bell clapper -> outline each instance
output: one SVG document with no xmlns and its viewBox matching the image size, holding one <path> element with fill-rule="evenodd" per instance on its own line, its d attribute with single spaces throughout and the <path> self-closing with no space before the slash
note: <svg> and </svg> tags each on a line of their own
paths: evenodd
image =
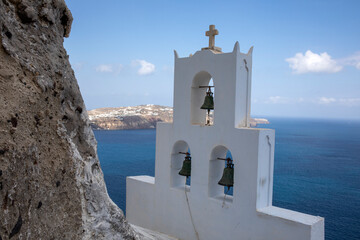
<svg viewBox="0 0 360 240">
<path fill-rule="evenodd" d="M 205 124 L 209 126 L 210 124 L 210 109 L 208 109 L 207 114 L 207 124 Z"/>
</svg>

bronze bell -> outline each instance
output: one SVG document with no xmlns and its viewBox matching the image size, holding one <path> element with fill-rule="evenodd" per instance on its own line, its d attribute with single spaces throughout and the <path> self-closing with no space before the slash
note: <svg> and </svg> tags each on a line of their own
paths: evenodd
<svg viewBox="0 0 360 240">
<path fill-rule="evenodd" d="M 228 190 L 231 187 L 233 187 L 234 181 L 234 167 L 233 169 L 234 164 L 232 164 L 229 160 L 227 164 L 227 165 L 223 172 L 223 176 L 222 177 L 218 183 L 220 185 L 228 187 Z"/>
<path fill-rule="evenodd" d="M 179 171 L 179 175 L 185 176 L 187 177 L 191 176 L 191 160 L 190 153 L 184 153 L 186 154 L 185 159 L 183 162 L 183 164 L 181 170 Z"/>
<path fill-rule="evenodd" d="M 202 106 L 201 105 L 201 109 L 213 110 L 214 108 L 214 104 L 213 93 L 210 91 L 209 90 L 206 94 L 204 102 Z"/>
</svg>

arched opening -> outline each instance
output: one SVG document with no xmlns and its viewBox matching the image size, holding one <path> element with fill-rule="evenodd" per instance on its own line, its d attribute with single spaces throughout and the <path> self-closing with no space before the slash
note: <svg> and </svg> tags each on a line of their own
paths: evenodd
<svg viewBox="0 0 360 240">
<path fill-rule="evenodd" d="M 203 106 L 205 97 L 207 96 L 207 92 L 211 91 L 212 93 L 214 109 L 215 109 L 215 89 L 213 80 L 211 76 L 208 72 L 202 71 L 195 75 L 192 85 L 191 94 L 191 124 L 196 125 L 213 125 L 213 120 L 214 112 L 210 110 L 202 109 L 200 108 Z M 208 117 L 208 113 L 210 113 L 209 115 Z"/>
<path fill-rule="evenodd" d="M 224 178 L 226 184 L 230 182 L 229 173 L 229 169 L 226 170 L 225 169 L 230 167 L 229 166 L 228 164 L 233 164 L 233 158 L 231 153 L 229 149 L 221 145 L 214 148 L 211 153 L 211 157 L 209 167 L 209 182 L 208 191 L 210 197 L 217 198 L 228 202 L 232 202 L 233 186 L 229 186 L 229 184 L 225 186 L 218 183 L 222 180 L 222 184 L 224 184 Z M 224 172 L 224 170 L 228 173 L 226 175 Z M 234 165 L 230 166 L 234 169 Z M 232 170 L 232 175 L 234 178 L 233 171 Z M 233 177 L 232 180 L 233 182 Z"/>
<path fill-rule="evenodd" d="M 172 150 L 171 157 L 171 177 L 170 175 L 171 183 L 171 187 L 184 188 L 185 186 L 187 190 L 190 190 L 191 180 L 191 172 L 189 177 L 179 174 L 183 167 L 184 162 L 185 161 L 187 156 L 191 158 L 191 154 L 190 149 L 188 145 L 185 141 L 179 141 L 177 142 L 176 142 Z M 187 170 L 189 166 L 188 164 L 187 168 Z M 190 173 L 191 171 L 191 166 L 190 168 Z M 192 165 L 191 163 L 190 166 Z"/>
</svg>

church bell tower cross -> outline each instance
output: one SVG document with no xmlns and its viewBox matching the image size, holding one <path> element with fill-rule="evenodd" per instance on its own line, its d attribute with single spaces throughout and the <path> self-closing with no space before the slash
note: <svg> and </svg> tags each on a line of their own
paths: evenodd
<svg viewBox="0 0 360 240">
<path fill-rule="evenodd" d="M 215 36 L 219 34 L 218 30 L 216 28 L 215 30 L 215 25 L 210 25 L 209 27 L 209 31 L 206 31 L 205 35 L 209 37 L 209 47 L 202 48 L 202 50 L 206 50 L 209 49 L 215 51 L 221 52 L 221 48 L 217 47 L 215 47 Z"/>
</svg>

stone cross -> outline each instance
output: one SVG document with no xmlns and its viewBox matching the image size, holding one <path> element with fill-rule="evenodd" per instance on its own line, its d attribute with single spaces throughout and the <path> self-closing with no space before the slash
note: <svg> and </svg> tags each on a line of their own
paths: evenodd
<svg viewBox="0 0 360 240">
<path fill-rule="evenodd" d="M 215 36 L 219 34 L 218 30 L 216 28 L 215 30 L 215 25 L 210 25 L 209 27 L 209 31 L 206 31 L 205 35 L 209 37 L 209 47 L 203 48 L 201 49 L 204 50 L 210 50 L 217 51 L 221 52 L 221 48 L 217 47 L 215 47 Z"/>
<path fill-rule="evenodd" d="M 215 45 L 215 36 L 219 34 L 218 30 L 216 28 L 215 30 L 215 25 L 210 25 L 209 27 L 209 31 L 206 31 L 206 36 L 209 36 L 209 47 L 210 49 L 214 49 Z"/>
</svg>

